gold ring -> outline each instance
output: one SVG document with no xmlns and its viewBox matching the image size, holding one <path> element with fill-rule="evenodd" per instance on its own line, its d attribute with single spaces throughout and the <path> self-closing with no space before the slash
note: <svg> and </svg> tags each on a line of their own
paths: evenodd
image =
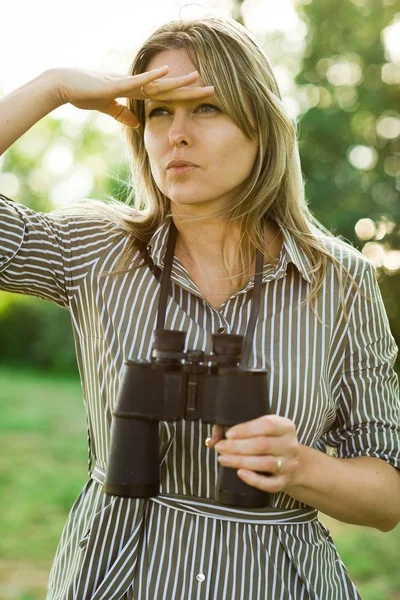
<svg viewBox="0 0 400 600">
<path fill-rule="evenodd" d="M 282 466 L 282 462 L 281 458 L 278 457 L 277 460 L 277 466 L 275 472 L 275 474 L 279 474 L 281 470 Z"/>
<path fill-rule="evenodd" d="M 141 90 L 142 96 L 144 96 L 145 98 L 146 94 L 144 90 L 144 86 L 145 85 L 141 86 Z"/>
<path fill-rule="evenodd" d="M 212 438 L 211 437 L 207 437 L 205 440 L 205 444 L 208 448 L 211 441 Z"/>
</svg>

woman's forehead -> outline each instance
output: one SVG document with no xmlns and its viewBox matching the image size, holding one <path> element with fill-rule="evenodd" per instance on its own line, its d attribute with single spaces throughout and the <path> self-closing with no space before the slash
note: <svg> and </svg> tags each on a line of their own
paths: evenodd
<svg viewBox="0 0 400 600">
<path fill-rule="evenodd" d="M 146 71 L 159 68 L 165 65 L 168 65 L 169 69 L 168 73 L 164 76 L 167 78 L 178 77 L 190 73 L 196 69 L 185 48 L 179 49 L 170 49 L 159 52 L 150 60 L 146 67 Z M 194 85 L 199 85 L 200 76 L 199 79 Z"/>
</svg>

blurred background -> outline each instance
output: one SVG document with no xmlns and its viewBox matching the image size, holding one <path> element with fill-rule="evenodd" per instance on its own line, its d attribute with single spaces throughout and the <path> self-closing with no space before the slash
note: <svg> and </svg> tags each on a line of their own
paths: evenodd
<svg viewBox="0 0 400 600">
<path fill-rule="evenodd" d="M 5 95 L 49 67 L 70 66 L 126 73 L 138 45 L 159 25 L 172 19 L 200 17 L 209 14 L 236 18 L 256 36 L 271 59 L 287 109 L 299 124 L 299 142 L 307 196 L 312 212 L 327 227 L 361 250 L 375 265 L 394 337 L 400 343 L 400 127 L 399 104 L 400 76 L 400 10 L 395 0 L 220 0 L 191 3 L 174 0 L 113 1 L 112 6 L 98 2 L 70 0 L 61 14 L 50 0 L 24 1 L 3 7 L 0 43 L 0 97 Z M 86 425 L 68 312 L 46 302 L 0 292 L 0 428 L 3 451 L 0 456 L 0 495 L 2 502 L 0 521 L 0 599 L 39 600 L 44 598 L 48 574 L 64 521 L 86 478 Z M 39 122 L 0 158 L 0 192 L 39 211 L 49 211 L 84 197 L 124 199 L 127 193 L 128 167 L 119 124 L 107 116 L 63 106 Z M 363 600 L 400 600 L 400 528 L 386 534 L 370 529 L 346 525 L 324 516 L 352 578 L 357 582 Z"/>
</svg>

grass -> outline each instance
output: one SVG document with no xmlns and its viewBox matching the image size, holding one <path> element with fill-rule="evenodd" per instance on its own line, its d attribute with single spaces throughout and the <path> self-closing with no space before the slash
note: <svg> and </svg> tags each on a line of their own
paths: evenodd
<svg viewBox="0 0 400 600">
<path fill-rule="evenodd" d="M 0 456 L 0 494 L 2 501 L 0 521 L 0 597 L 4 600 L 42 600 L 45 596 L 48 574 L 65 519 L 87 476 L 86 467 L 87 461 L 85 416 L 79 381 L 62 379 L 27 372 L 1 368 L 0 373 L 0 434 L 4 450 Z"/>
<path fill-rule="evenodd" d="M 70 509 L 87 477 L 86 422 L 79 381 L 2 367 L 0 371 L 0 434 L 4 450 L 0 456 L 0 495 L 2 502 L 0 517 L 0 599 L 5 600 L 44 600 L 49 571 L 63 525 Z M 386 534 L 367 528 L 345 525 L 327 517 L 321 517 L 331 530 L 339 551 L 364 600 L 400 600 L 400 528 Z"/>
</svg>

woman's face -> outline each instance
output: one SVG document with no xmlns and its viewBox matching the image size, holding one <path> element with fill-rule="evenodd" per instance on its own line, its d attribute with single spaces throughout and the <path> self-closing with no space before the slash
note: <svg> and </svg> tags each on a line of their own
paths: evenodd
<svg viewBox="0 0 400 600">
<path fill-rule="evenodd" d="M 170 199 L 172 211 L 176 208 L 192 214 L 195 206 L 195 214 L 207 214 L 228 205 L 238 195 L 251 171 L 257 152 L 257 142 L 248 140 L 240 129 L 229 116 L 220 110 L 213 96 L 204 98 L 188 99 L 170 102 L 149 99 L 145 101 L 145 119 L 144 142 L 149 158 L 153 178 L 163 194 Z M 170 70 L 165 77 L 177 77 L 197 70 L 184 49 L 165 50 L 153 57 L 146 70 L 154 69 L 167 64 Z M 194 169 L 183 172 L 175 172 L 167 168 L 168 163 L 174 159 L 188 161 L 198 165 Z M 203 80 L 199 77 L 191 86 L 204 86 Z"/>
</svg>

